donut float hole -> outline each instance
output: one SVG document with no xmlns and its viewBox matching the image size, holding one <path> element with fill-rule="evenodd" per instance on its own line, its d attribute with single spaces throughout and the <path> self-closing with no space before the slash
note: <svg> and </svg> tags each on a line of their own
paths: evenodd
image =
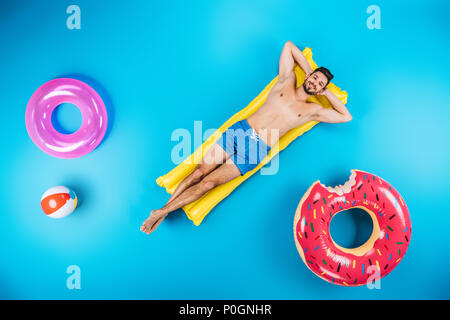
<svg viewBox="0 0 450 320">
<path fill-rule="evenodd" d="M 364 210 L 357 208 L 354 208 L 342 211 L 336 214 L 332 219 L 330 223 L 330 234 L 334 242 L 342 247 L 350 249 L 360 247 L 369 240 L 373 230 L 373 223 L 369 214 Z"/>
<path fill-rule="evenodd" d="M 62 103 L 57 106 L 52 112 L 51 117 L 52 124 L 55 130 L 62 134 L 71 134 L 77 131 L 81 127 L 82 121 L 82 115 L 80 109 L 76 105 L 69 103 Z"/>
</svg>

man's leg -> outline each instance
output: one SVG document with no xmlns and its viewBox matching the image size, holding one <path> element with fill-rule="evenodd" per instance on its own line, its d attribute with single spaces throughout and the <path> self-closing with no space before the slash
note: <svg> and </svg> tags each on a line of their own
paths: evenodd
<svg viewBox="0 0 450 320">
<path fill-rule="evenodd" d="M 201 161 L 194 171 L 183 180 L 179 184 L 167 202 L 167 204 L 173 200 L 185 190 L 189 187 L 197 183 L 212 171 L 218 166 L 226 162 L 226 160 L 231 157 L 225 151 L 222 147 L 215 143 L 205 154 Z"/>
<path fill-rule="evenodd" d="M 235 164 L 230 160 L 221 165 L 196 184 L 188 188 L 172 201 L 166 204 L 163 208 L 152 211 L 149 218 L 145 221 L 141 227 L 142 232 L 149 234 L 155 230 L 156 228 L 167 215 L 167 214 L 188 204 L 200 198 L 204 194 L 215 187 L 231 180 L 241 175 L 241 173 Z"/>
</svg>

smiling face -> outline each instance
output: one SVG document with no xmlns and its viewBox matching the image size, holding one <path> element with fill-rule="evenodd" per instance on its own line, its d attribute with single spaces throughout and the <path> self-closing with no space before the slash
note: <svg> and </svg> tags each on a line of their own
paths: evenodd
<svg viewBox="0 0 450 320">
<path fill-rule="evenodd" d="M 306 78 L 303 84 L 304 89 L 307 94 L 313 95 L 318 93 L 325 88 L 328 83 L 328 78 L 320 71 L 314 71 L 314 72 L 310 74 L 310 76 Z"/>
</svg>

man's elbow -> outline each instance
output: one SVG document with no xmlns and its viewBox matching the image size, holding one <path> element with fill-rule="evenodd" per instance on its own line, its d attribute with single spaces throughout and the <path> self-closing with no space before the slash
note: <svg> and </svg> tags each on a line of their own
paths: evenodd
<svg viewBox="0 0 450 320">
<path fill-rule="evenodd" d="M 286 42 L 284 46 L 287 47 L 292 47 L 294 45 L 292 41 L 290 40 L 286 41 Z"/>
<path fill-rule="evenodd" d="M 349 114 L 345 116 L 343 120 L 345 120 L 342 122 L 350 122 L 353 118 L 351 114 Z"/>
</svg>

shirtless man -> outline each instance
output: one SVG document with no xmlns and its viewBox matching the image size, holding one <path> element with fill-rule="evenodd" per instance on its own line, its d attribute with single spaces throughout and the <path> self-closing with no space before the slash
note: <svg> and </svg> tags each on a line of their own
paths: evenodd
<svg viewBox="0 0 450 320">
<path fill-rule="evenodd" d="M 344 104 L 331 92 L 326 87 L 333 77 L 329 70 L 322 67 L 313 71 L 303 54 L 292 42 L 288 41 L 284 46 L 279 61 L 279 76 L 278 80 L 271 90 L 265 103 L 254 113 L 248 118 L 238 122 L 229 128 L 213 146 L 207 151 L 195 170 L 180 183 L 164 207 L 152 211 L 150 215 L 144 222 L 140 229 L 148 235 L 153 232 L 169 213 L 200 198 L 205 193 L 219 185 L 223 184 L 255 168 L 273 146 L 286 132 L 311 120 L 332 123 L 348 122 L 353 118 Z M 324 95 L 329 101 L 333 108 L 325 108 L 318 104 L 306 101 L 312 95 Z M 295 62 L 301 67 L 306 75 L 303 85 L 296 88 L 296 76 L 294 70 Z M 244 147 L 241 143 L 242 135 L 232 134 L 241 129 L 249 133 Z M 249 161 L 253 154 L 257 161 Z"/>
</svg>

